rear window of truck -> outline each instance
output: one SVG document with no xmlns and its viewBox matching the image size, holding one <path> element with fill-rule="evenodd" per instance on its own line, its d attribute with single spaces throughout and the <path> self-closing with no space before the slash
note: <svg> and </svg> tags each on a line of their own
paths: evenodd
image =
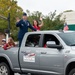
<svg viewBox="0 0 75 75">
<path fill-rule="evenodd" d="M 25 44 L 26 47 L 39 47 L 40 34 L 33 34 L 29 35 Z"/>
</svg>

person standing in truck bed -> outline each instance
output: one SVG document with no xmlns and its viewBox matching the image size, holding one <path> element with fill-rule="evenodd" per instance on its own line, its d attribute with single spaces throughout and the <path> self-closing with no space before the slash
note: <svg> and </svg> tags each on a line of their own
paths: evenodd
<svg viewBox="0 0 75 75">
<path fill-rule="evenodd" d="M 23 13 L 23 16 L 21 20 L 17 20 L 16 27 L 20 27 L 18 28 L 20 29 L 18 34 L 19 46 L 20 48 L 22 40 L 25 33 L 28 32 L 28 28 L 32 29 L 32 30 L 36 31 L 38 30 L 34 28 L 27 19 L 27 14 L 25 13 Z"/>
<path fill-rule="evenodd" d="M 44 24 L 43 23 L 43 19 L 40 17 L 41 24 L 38 23 L 38 20 L 35 19 L 33 22 L 33 27 L 39 31 L 41 30 L 41 28 Z"/>
</svg>

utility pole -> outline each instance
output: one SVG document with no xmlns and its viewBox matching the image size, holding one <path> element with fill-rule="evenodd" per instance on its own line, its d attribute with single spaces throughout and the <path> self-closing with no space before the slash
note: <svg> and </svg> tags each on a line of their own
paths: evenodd
<svg viewBox="0 0 75 75">
<path fill-rule="evenodd" d="M 9 31 L 8 35 L 10 36 L 10 12 L 8 15 L 8 20 L 7 18 L 8 22 L 8 31 Z"/>
</svg>

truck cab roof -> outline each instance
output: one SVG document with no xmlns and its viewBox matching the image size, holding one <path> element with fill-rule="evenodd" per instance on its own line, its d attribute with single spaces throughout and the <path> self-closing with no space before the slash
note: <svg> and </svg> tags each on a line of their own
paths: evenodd
<svg viewBox="0 0 75 75">
<path fill-rule="evenodd" d="M 40 34 L 51 33 L 57 33 L 55 34 L 60 33 L 68 33 L 75 32 L 75 31 L 69 31 L 57 30 L 47 30 L 49 31 L 45 30 L 47 31 L 41 31 L 31 32 L 27 32 L 27 34 L 38 34 L 42 33 Z"/>
</svg>

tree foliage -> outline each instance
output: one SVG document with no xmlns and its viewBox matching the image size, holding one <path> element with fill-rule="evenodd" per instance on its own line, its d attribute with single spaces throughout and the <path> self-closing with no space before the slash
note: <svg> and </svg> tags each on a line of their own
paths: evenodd
<svg viewBox="0 0 75 75">
<path fill-rule="evenodd" d="M 42 12 L 36 11 L 31 13 L 28 9 L 27 11 L 26 11 L 29 17 L 28 17 L 31 23 L 33 24 L 33 20 L 35 19 L 39 20 L 40 16 L 42 16 L 43 17 L 44 25 L 41 29 L 42 30 L 55 30 L 62 29 L 63 28 L 64 20 L 60 20 L 61 16 L 61 14 L 57 15 L 56 14 L 56 10 L 53 12 L 51 12 L 47 15 L 46 16 L 41 13 Z"/>
<path fill-rule="evenodd" d="M 17 16 L 21 17 L 23 12 L 22 8 L 18 6 L 16 1 L 14 0 L 0 0 L 0 15 L 7 17 L 8 17 L 8 13 L 10 13 L 11 18 L 10 16 L 11 29 L 12 37 L 16 40 L 17 40 L 16 36 L 17 38 L 18 29 L 15 24 L 16 23 L 16 19 L 15 19 Z M 61 29 L 63 26 L 64 21 L 60 20 L 61 15 L 56 15 L 56 10 L 53 12 L 51 12 L 47 15 L 43 15 L 42 12 L 36 11 L 32 12 L 32 13 L 28 10 L 26 10 L 26 11 L 28 15 L 28 19 L 31 23 L 32 24 L 33 24 L 33 20 L 35 19 L 39 20 L 40 16 L 42 16 L 43 17 L 44 25 L 41 29 L 42 30 L 54 30 Z M 4 21 L 0 16 L 0 30 L 3 31 L 5 31 L 3 30 L 8 28 L 8 23 L 5 19 Z"/>
<path fill-rule="evenodd" d="M 73 12 L 73 10 L 68 10 L 64 11 L 64 13 L 67 12 Z"/>
<path fill-rule="evenodd" d="M 10 21 L 11 25 L 11 30 L 14 30 L 14 27 L 16 30 L 15 21 L 16 16 L 18 16 L 19 15 L 20 17 L 23 11 L 22 8 L 18 6 L 16 1 L 12 0 L 0 0 L 0 15 L 6 17 L 8 17 L 8 13 L 10 13 L 10 17 L 11 17 Z M 4 29 L 7 28 L 8 24 L 8 22 L 3 19 L 0 18 L 0 29 Z"/>
</svg>

